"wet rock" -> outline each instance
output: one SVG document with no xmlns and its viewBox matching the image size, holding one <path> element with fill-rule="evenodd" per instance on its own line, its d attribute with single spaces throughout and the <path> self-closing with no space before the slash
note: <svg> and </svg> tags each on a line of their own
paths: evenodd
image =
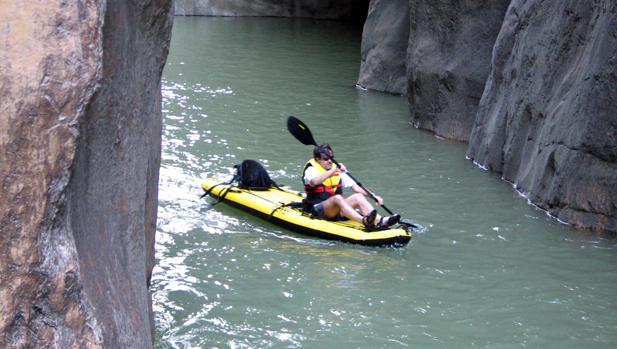
<svg viewBox="0 0 617 349">
<path fill-rule="evenodd" d="M 1 2 L 0 7 L 0 165 L 0 287 L 0 347 L 150 347 L 152 343 L 152 316 L 148 284 L 154 261 L 154 240 L 161 127 L 160 78 L 168 49 L 172 14 L 170 1 L 99 1 L 71 2 L 51 0 L 43 2 Z"/>
<path fill-rule="evenodd" d="M 352 20 L 360 17 L 364 21 L 369 0 L 175 0 L 175 14 L 180 15 L 223 16 L 259 16 L 282 17 L 299 17 L 325 19 L 348 20 Z"/>
<path fill-rule="evenodd" d="M 486 79 L 490 70 L 490 62 L 493 45 L 498 34 L 508 5 L 511 0 L 483 1 L 449 0 L 410 0 L 410 28 L 407 66 L 408 92 L 413 123 L 416 127 L 429 130 L 443 137 L 456 140 L 467 141 L 473 124 Z"/>
<path fill-rule="evenodd" d="M 360 87 L 373 90 L 403 95 L 407 94 L 407 81 L 406 74 L 407 64 L 406 60 L 409 32 L 409 0 L 372 0 L 368 11 L 368 15 L 363 30 L 359 79 L 357 83 Z"/>
<path fill-rule="evenodd" d="M 494 48 L 492 67 L 469 142 L 468 157 L 491 170 L 502 173 L 503 177 L 529 196 L 530 200 L 560 219 L 576 226 L 617 233 L 617 89 L 617 3 L 611 0 L 588 2 L 573 1 L 513 0 Z"/>
</svg>

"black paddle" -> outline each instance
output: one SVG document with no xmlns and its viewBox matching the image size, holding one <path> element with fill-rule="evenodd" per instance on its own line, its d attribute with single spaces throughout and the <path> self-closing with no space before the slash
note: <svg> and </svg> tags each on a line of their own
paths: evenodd
<svg viewBox="0 0 617 349">
<path fill-rule="evenodd" d="M 305 145 L 309 145 L 318 146 L 314 139 L 310 130 L 307 125 L 300 120 L 293 116 L 289 116 L 287 120 L 287 127 L 290 133 L 298 140 Z M 378 202 L 377 198 L 358 181 L 348 172 L 346 172 L 348 176 L 352 179 L 376 202 Z M 379 205 L 390 214 L 395 214 L 390 210 L 384 205 Z M 336 165 L 340 167 L 339 163 L 333 158 L 331 159 Z"/>
</svg>

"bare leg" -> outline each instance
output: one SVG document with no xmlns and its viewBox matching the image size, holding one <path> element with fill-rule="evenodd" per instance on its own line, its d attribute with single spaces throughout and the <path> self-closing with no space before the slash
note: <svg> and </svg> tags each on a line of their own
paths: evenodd
<svg viewBox="0 0 617 349">
<path fill-rule="evenodd" d="M 355 209 L 359 209 L 364 216 L 368 215 L 374 208 L 367 200 L 365 196 L 359 193 L 356 193 L 347 198 L 346 201 Z M 381 217 L 380 215 L 377 215 L 374 223 L 376 224 L 380 221 Z"/>
<path fill-rule="evenodd" d="M 373 207 L 362 194 L 357 193 L 347 198 L 340 195 L 336 195 L 323 202 L 324 212 L 326 217 L 331 219 L 336 217 L 339 213 L 345 217 L 358 222 L 362 223 L 363 216 L 367 215 L 375 209 Z M 376 224 L 380 221 L 381 216 L 377 215 L 373 223 Z M 357 210 L 361 210 L 359 214 Z"/>
<path fill-rule="evenodd" d="M 372 205 L 367 201 L 364 195 L 357 193 L 356 193 L 347 198 L 346 199 L 347 203 L 351 206 L 356 209 L 359 209 L 363 215 L 367 215 L 368 214 L 374 209 Z"/>
<path fill-rule="evenodd" d="M 322 203 L 324 208 L 324 212 L 327 218 L 335 218 L 339 213 L 348 218 L 358 222 L 362 223 L 363 216 L 359 213 L 356 210 L 342 195 L 336 195 L 331 197 Z"/>
</svg>

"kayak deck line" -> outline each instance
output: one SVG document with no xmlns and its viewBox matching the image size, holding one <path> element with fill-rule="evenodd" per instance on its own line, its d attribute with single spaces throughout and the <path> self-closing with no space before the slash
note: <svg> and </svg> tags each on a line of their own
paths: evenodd
<svg viewBox="0 0 617 349">
<path fill-rule="evenodd" d="M 273 188 L 266 190 L 253 190 L 240 188 L 235 184 L 221 184 L 219 180 L 208 178 L 201 182 L 202 189 L 206 192 L 210 191 L 210 196 L 219 199 L 222 194 L 225 203 L 271 222 L 286 229 L 302 234 L 330 240 L 335 240 L 370 246 L 391 246 L 400 247 L 405 245 L 410 241 L 412 233 L 402 226 L 398 226 L 383 230 L 366 232 L 363 224 L 350 220 L 334 221 L 318 219 L 296 207 L 288 206 L 291 202 L 299 202 L 304 198 L 300 193 L 284 188 Z"/>
</svg>

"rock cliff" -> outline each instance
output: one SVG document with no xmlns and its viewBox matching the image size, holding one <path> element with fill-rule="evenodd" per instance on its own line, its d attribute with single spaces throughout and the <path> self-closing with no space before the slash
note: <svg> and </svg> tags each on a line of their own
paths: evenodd
<svg viewBox="0 0 617 349">
<path fill-rule="evenodd" d="M 404 95 L 407 95 L 407 84 L 406 75 L 407 65 L 406 58 L 409 34 L 409 0 L 373 0 L 370 4 L 366 21 L 364 25 L 361 52 L 361 61 L 359 77 L 357 84 L 362 88 Z"/>
<path fill-rule="evenodd" d="M 223 16 L 259 16 L 282 17 L 297 17 L 321 19 L 350 20 L 356 20 L 358 17 L 362 23 L 365 18 L 369 0 L 250 0 L 175 0 L 175 14 L 180 15 Z"/>
<path fill-rule="evenodd" d="M 478 1 L 460 0 L 410 0 L 410 25 L 407 67 L 408 92 L 411 109 L 412 123 L 417 127 L 429 130 L 440 136 L 461 141 L 467 141 L 490 68 L 490 60 L 493 44 L 499 32 L 509 0 Z"/>
<path fill-rule="evenodd" d="M 530 200 L 560 219 L 580 227 L 617 232 L 617 89 L 617 2 L 609 0 L 589 2 L 571 1 L 513 0 L 494 48 L 490 73 L 474 125 L 467 154 L 476 162 L 494 171 L 502 173 L 503 177 L 529 196 Z"/>
<path fill-rule="evenodd" d="M 407 90 L 413 124 L 447 138 L 470 142 L 467 156 L 480 165 L 499 173 L 529 197 L 530 201 L 562 220 L 580 227 L 609 232 L 617 232 L 617 93 L 613 87 L 617 79 L 617 4 L 610 0 L 588 2 L 536 0 L 475 1 L 471 0 L 411 0 L 399 4 L 400 13 L 393 11 L 391 2 L 371 0 L 371 9 L 363 37 L 363 58 L 359 82 L 361 86 L 397 93 L 402 91 L 384 82 L 397 79 L 391 72 L 401 72 L 400 61 L 393 59 L 368 60 L 364 57 L 402 57 L 401 46 L 375 44 L 377 35 L 387 23 L 400 23 L 401 13 L 409 9 L 409 33 L 393 25 L 393 31 L 409 39 L 406 54 Z M 377 18 L 381 25 L 368 24 L 372 18 Z M 394 38 L 386 37 L 381 42 L 396 42 Z"/>
<path fill-rule="evenodd" d="M 91 1 L 72 2 L 51 0 L 43 2 L 0 2 L 0 109 L 0 221 L 0 347 L 78 347 L 152 347 L 152 315 L 148 285 L 154 261 L 154 246 L 161 125 L 160 96 L 160 79 L 169 44 L 172 15 L 171 0 Z"/>
</svg>

